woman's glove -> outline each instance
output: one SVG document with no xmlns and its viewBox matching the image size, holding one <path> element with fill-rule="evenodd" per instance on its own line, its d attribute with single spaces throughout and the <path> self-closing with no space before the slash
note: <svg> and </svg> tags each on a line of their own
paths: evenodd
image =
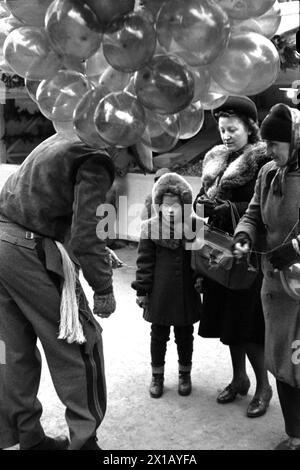
<svg viewBox="0 0 300 470">
<path fill-rule="evenodd" d="M 202 205 L 204 205 L 204 217 L 211 217 L 216 206 L 216 201 L 208 198 L 204 194 L 197 199 L 197 204 Z"/>
<path fill-rule="evenodd" d="M 212 217 L 213 221 L 217 219 L 220 220 L 221 220 L 228 217 L 230 214 L 230 204 L 226 200 L 215 207 L 212 213 Z"/>
<path fill-rule="evenodd" d="M 251 247 L 251 240 L 249 236 L 244 232 L 239 232 L 234 238 L 233 244 L 232 247 L 232 251 L 234 255 L 237 259 L 241 259 L 244 256 L 250 251 Z"/>
<path fill-rule="evenodd" d="M 101 295 L 94 293 L 94 306 L 93 311 L 94 315 L 100 316 L 102 318 L 107 318 L 115 311 L 116 307 L 116 303 L 115 298 L 113 292 L 107 294 Z"/>
<path fill-rule="evenodd" d="M 293 264 L 299 256 L 294 247 L 292 241 L 291 241 L 273 250 L 266 255 L 267 260 L 271 263 L 274 269 L 282 270 L 285 267 Z"/>
<path fill-rule="evenodd" d="M 142 308 L 146 308 L 146 306 L 147 306 L 149 302 L 148 297 L 147 295 L 143 296 L 137 296 L 136 301 L 137 305 Z"/>
</svg>

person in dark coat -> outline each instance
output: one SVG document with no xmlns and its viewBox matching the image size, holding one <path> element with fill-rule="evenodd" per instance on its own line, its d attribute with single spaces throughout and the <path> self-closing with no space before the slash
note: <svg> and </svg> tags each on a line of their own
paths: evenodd
<svg viewBox="0 0 300 470">
<path fill-rule="evenodd" d="M 268 153 L 273 160 L 262 168 L 259 174 L 254 195 L 246 212 L 236 228 L 234 252 L 237 256 L 242 256 L 259 242 L 262 252 L 262 265 L 264 276 L 261 294 L 266 326 L 266 340 L 265 351 L 267 368 L 275 376 L 278 393 L 288 438 L 277 445 L 276 450 L 300 450 L 300 278 L 299 274 L 300 262 L 300 223 L 299 219 L 300 197 L 300 111 L 281 103 L 274 106 L 264 120 L 261 127 L 262 136 L 267 142 Z"/>
<path fill-rule="evenodd" d="M 151 353 L 152 379 L 150 387 L 150 396 L 157 398 L 163 395 L 164 369 L 166 349 L 170 334 L 170 327 L 173 325 L 179 360 L 179 380 L 178 391 L 180 395 L 189 395 L 191 391 L 191 375 L 193 344 L 193 323 L 198 322 L 201 309 L 201 298 L 194 288 L 195 276 L 191 268 L 191 248 L 190 243 L 197 231 L 197 223 L 200 230 L 203 224 L 192 212 L 192 189 L 185 179 L 175 173 L 168 173 L 160 177 L 153 187 L 152 198 L 156 215 L 142 223 L 138 252 L 136 280 L 132 283 L 132 287 L 137 291 L 137 304 L 144 308 L 144 319 L 151 323 Z"/>
<path fill-rule="evenodd" d="M 258 172 L 267 161 L 265 144 L 260 141 L 256 106 L 248 97 L 229 97 L 223 105 L 213 111 L 223 143 L 211 149 L 206 155 L 203 162 L 202 187 L 194 203 L 196 210 L 202 212 L 214 226 L 233 235 L 234 227 L 228 200 L 234 205 L 239 217 L 243 215 L 252 197 Z M 217 403 L 225 404 L 234 401 L 237 395 L 246 395 L 251 384 L 246 372 L 245 359 L 247 354 L 256 376 L 256 388 L 254 396 L 248 406 L 247 417 L 258 417 L 266 412 L 272 393 L 264 363 L 264 321 L 260 296 L 262 274 L 261 272 L 250 289 L 235 291 L 226 288 L 207 278 L 203 278 L 203 312 L 200 320 L 199 335 L 206 338 L 219 337 L 224 344 L 229 345 L 233 369 L 233 377 L 231 382 L 217 397 Z"/>
<path fill-rule="evenodd" d="M 94 291 L 93 314 L 107 318 L 115 309 L 112 279 L 112 270 L 105 242 L 105 235 L 98 226 L 97 208 L 103 203 L 114 179 L 114 166 L 107 152 L 96 150 L 77 140 L 69 141 L 56 134 L 47 139 L 34 149 L 17 171 L 5 182 L 0 194 L 0 341 L 6 345 L 5 364 L 0 366 L 0 448 L 11 447 L 19 442 L 21 450 L 64 450 L 70 445 L 66 437 L 51 438 L 46 436 L 40 421 L 42 406 L 37 397 L 41 368 L 41 356 L 36 346 L 37 338 L 42 344 L 56 390 L 66 409 L 66 418 L 71 436 L 70 450 L 98 450 L 96 432 L 105 415 L 106 407 L 106 390 L 101 333 L 102 329 L 93 316 L 78 280 L 75 264 L 81 267 L 84 276 Z"/>
</svg>

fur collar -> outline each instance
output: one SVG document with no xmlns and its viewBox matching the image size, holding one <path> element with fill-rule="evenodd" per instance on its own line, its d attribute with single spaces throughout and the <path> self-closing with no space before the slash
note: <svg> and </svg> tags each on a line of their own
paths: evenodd
<svg viewBox="0 0 300 470">
<path fill-rule="evenodd" d="M 266 144 L 263 142 L 256 142 L 258 143 L 246 145 L 241 153 L 232 161 L 228 165 L 228 161 L 230 158 L 230 151 L 223 145 L 218 145 L 211 149 L 206 155 L 203 162 L 202 173 L 202 181 L 205 191 L 209 193 L 209 189 L 217 183 L 218 190 L 230 189 L 244 185 L 255 178 L 260 168 L 269 161 L 266 155 Z"/>
</svg>

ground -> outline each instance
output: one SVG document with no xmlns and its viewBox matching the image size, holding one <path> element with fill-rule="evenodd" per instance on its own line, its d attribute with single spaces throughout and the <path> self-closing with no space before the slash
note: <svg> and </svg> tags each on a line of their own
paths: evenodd
<svg viewBox="0 0 300 470">
<path fill-rule="evenodd" d="M 135 292 L 129 287 L 135 276 L 136 244 L 129 244 L 115 252 L 128 266 L 114 271 L 114 281 L 117 309 L 109 319 L 100 320 L 103 331 L 108 397 L 108 406 L 106 416 L 98 432 L 99 442 L 103 449 L 119 450 L 219 450 L 223 449 L 244 450 L 257 450 L 272 449 L 284 436 L 284 425 L 279 405 L 274 378 L 270 376 L 274 394 L 267 414 L 263 417 L 252 419 L 246 417 L 246 409 L 255 388 L 254 374 L 248 362 L 247 366 L 248 374 L 251 380 L 251 387 L 247 397 L 238 397 L 232 404 L 222 405 L 216 403 L 216 394 L 231 381 L 231 367 L 229 349 L 216 339 L 202 339 L 197 334 L 197 323 L 195 327 L 195 336 L 192 378 L 193 382 L 193 391 L 189 397 L 179 396 L 177 390 L 177 354 L 173 338 L 169 342 L 166 361 L 165 386 L 165 394 L 159 399 L 150 398 L 148 390 L 151 376 L 149 338 L 150 324 L 142 319 L 142 310 L 135 304 Z M 49 436 L 68 432 L 64 418 L 64 409 L 55 392 L 44 360 L 39 397 L 44 406 L 43 425 Z M 89 300 L 92 301 L 92 291 L 84 281 L 84 287 Z"/>
</svg>

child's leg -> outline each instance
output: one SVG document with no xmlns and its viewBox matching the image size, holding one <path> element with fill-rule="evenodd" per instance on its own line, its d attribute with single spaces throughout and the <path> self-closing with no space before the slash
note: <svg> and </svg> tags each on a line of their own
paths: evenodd
<svg viewBox="0 0 300 470">
<path fill-rule="evenodd" d="M 158 398 L 162 396 L 164 388 L 164 369 L 166 349 L 170 334 L 170 327 L 156 324 L 152 324 L 151 329 L 151 356 L 152 374 L 152 378 L 150 386 L 150 396 L 154 398 Z"/>
<path fill-rule="evenodd" d="M 178 356 L 179 360 L 179 374 L 178 393 L 181 395 L 186 396 L 190 394 L 192 389 L 191 380 L 192 355 L 193 353 L 193 325 L 187 325 L 189 326 L 178 327 L 174 327 L 175 341 L 177 345 Z"/>
</svg>

